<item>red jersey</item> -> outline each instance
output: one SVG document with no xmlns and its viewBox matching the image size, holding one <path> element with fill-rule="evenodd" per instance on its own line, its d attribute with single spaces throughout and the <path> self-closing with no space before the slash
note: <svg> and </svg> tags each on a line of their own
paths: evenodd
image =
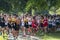
<svg viewBox="0 0 60 40">
<path fill-rule="evenodd" d="M 32 26 L 33 28 L 37 28 L 37 22 L 34 20 L 32 20 Z"/>
<path fill-rule="evenodd" d="M 44 27 L 48 26 L 48 22 L 47 18 L 43 20 L 43 25 Z"/>
</svg>

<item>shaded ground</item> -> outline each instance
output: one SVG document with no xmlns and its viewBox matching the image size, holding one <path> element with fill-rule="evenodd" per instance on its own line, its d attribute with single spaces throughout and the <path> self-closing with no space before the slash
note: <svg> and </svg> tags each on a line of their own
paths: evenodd
<svg viewBox="0 0 60 40">
<path fill-rule="evenodd" d="M 37 36 L 38 36 L 44 40 L 60 40 L 60 32 L 53 32 L 41 35 L 40 31 L 39 33 L 38 31 Z"/>
</svg>

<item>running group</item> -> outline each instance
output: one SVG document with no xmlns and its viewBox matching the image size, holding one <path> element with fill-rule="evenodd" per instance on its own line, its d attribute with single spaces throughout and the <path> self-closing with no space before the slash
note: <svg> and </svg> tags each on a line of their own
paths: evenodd
<svg viewBox="0 0 60 40">
<path fill-rule="evenodd" d="M 19 31 L 22 31 L 23 35 L 23 36 L 30 35 L 36 35 L 36 33 L 40 30 L 44 32 L 44 33 L 51 32 L 51 31 L 55 32 L 57 29 L 58 28 L 60 27 L 60 16 L 58 15 L 59 16 L 55 15 L 51 16 L 53 15 L 43 15 L 45 16 L 41 15 L 37 15 L 33 16 L 29 14 L 26 14 L 18 16 L 17 14 L 0 14 L 0 32 L 4 33 L 5 31 L 7 34 L 12 33 L 14 37 L 17 37 L 19 35 Z"/>
</svg>

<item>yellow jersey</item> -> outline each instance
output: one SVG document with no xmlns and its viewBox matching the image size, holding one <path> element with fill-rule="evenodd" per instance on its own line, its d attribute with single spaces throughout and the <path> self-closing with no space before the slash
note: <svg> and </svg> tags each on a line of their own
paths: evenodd
<svg viewBox="0 0 60 40">
<path fill-rule="evenodd" d="M 12 22 L 16 22 L 16 18 L 12 18 Z"/>
<path fill-rule="evenodd" d="M 24 22 L 28 22 L 28 18 L 27 20 L 25 17 Z"/>
<path fill-rule="evenodd" d="M 8 20 L 10 23 L 12 19 L 10 18 L 8 18 Z"/>
</svg>

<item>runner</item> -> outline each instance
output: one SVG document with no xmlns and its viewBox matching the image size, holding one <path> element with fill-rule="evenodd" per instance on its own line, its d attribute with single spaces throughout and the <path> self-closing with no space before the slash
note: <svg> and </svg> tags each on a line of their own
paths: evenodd
<svg viewBox="0 0 60 40">
<path fill-rule="evenodd" d="M 19 23 L 17 23 L 18 21 L 17 16 L 13 16 L 12 19 L 12 25 L 11 23 L 12 27 L 13 36 L 16 37 L 18 36 L 20 27 L 19 28 Z"/>
<path fill-rule="evenodd" d="M 43 28 L 45 33 L 47 32 L 48 22 L 48 20 L 46 16 L 44 16 L 43 24 Z"/>
<path fill-rule="evenodd" d="M 23 34 L 24 37 L 26 35 L 25 31 L 24 22 L 24 16 L 22 16 L 21 19 L 21 26 Z"/>
<path fill-rule="evenodd" d="M 32 19 L 31 15 L 28 15 L 28 25 L 29 29 L 28 27 L 28 32 L 31 36 L 32 30 Z"/>
<path fill-rule="evenodd" d="M 25 15 L 24 19 L 24 23 L 25 31 L 26 35 L 28 32 L 28 27 L 29 29 L 28 24 L 28 19 L 26 15 Z"/>
<path fill-rule="evenodd" d="M 9 28 L 8 33 L 11 33 L 12 29 L 11 23 L 12 19 L 11 15 L 8 15 L 8 30 Z"/>
<path fill-rule="evenodd" d="M 43 22 L 44 18 L 45 17 L 41 16 L 40 23 L 40 28 L 42 32 L 43 30 Z"/>
<path fill-rule="evenodd" d="M 1 19 L 1 25 L 3 32 L 5 29 L 5 23 L 4 14 L 2 14 L 1 17 L 0 21 Z"/>
<path fill-rule="evenodd" d="M 48 32 L 52 32 L 52 18 L 53 17 L 49 16 L 48 23 Z"/>
<path fill-rule="evenodd" d="M 37 23 L 36 18 L 35 20 L 36 16 L 34 16 L 32 20 L 32 35 L 36 35 L 37 29 L 37 25 L 38 27 Z"/>
</svg>

